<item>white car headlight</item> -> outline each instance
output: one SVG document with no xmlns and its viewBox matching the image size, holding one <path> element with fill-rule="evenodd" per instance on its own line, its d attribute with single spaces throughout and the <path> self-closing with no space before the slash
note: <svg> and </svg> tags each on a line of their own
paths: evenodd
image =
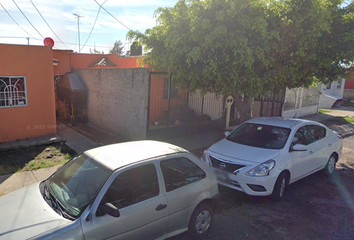
<svg viewBox="0 0 354 240">
<path fill-rule="evenodd" d="M 269 175 L 269 172 L 273 169 L 275 165 L 275 161 L 273 160 L 269 160 L 257 166 L 245 173 L 248 176 L 256 177 L 260 177 Z"/>
<path fill-rule="evenodd" d="M 207 154 L 207 150 L 204 150 L 204 151 L 201 158 L 202 161 L 209 166 L 211 166 L 211 163 Z"/>
</svg>

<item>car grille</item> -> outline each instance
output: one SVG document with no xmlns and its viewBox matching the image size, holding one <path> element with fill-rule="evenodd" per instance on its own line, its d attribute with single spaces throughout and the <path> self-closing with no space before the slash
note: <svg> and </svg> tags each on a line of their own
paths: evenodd
<svg viewBox="0 0 354 240">
<path fill-rule="evenodd" d="M 232 173 L 237 170 L 241 168 L 245 167 L 245 165 L 233 164 L 225 162 L 215 158 L 216 157 L 209 156 L 210 159 L 213 167 L 218 169 L 226 171 Z M 221 164 L 224 164 L 224 167 L 221 166 Z"/>
</svg>

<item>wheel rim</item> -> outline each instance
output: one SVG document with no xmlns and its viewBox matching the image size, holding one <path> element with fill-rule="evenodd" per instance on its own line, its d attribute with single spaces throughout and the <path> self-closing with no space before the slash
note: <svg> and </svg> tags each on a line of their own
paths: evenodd
<svg viewBox="0 0 354 240">
<path fill-rule="evenodd" d="M 200 212 L 196 219 L 195 228 L 196 226 L 196 231 L 201 234 L 205 233 L 208 229 L 210 227 L 211 221 L 211 215 L 208 210 L 203 210 L 205 211 Z"/>
<path fill-rule="evenodd" d="M 286 185 L 286 180 L 284 176 L 281 181 L 279 195 L 281 198 L 284 194 Z"/>
<path fill-rule="evenodd" d="M 327 169 L 329 173 L 332 173 L 335 169 L 335 158 L 332 156 L 331 156 L 328 162 Z"/>
</svg>

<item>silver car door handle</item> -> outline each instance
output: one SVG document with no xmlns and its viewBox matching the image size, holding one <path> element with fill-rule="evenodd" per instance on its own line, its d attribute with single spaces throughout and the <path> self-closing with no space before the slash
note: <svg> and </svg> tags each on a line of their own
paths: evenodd
<svg viewBox="0 0 354 240">
<path fill-rule="evenodd" d="M 315 152 L 312 151 L 310 151 L 309 154 L 311 155 Z"/>
<path fill-rule="evenodd" d="M 166 208 L 167 206 L 167 204 L 160 204 L 156 207 L 156 211 L 158 211 Z"/>
<path fill-rule="evenodd" d="M 329 142 L 328 147 L 331 147 L 332 145 L 332 143 L 330 143 Z"/>
</svg>

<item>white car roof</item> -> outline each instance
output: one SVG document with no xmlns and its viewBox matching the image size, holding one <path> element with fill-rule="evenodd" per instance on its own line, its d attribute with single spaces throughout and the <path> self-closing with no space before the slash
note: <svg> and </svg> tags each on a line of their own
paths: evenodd
<svg viewBox="0 0 354 240">
<path fill-rule="evenodd" d="M 112 170 L 143 160 L 171 154 L 183 152 L 187 152 L 187 150 L 171 144 L 155 141 L 146 140 L 142 141 L 139 141 L 120 143 L 109 145 L 104 146 L 88 150 L 83 153 Z"/>
<path fill-rule="evenodd" d="M 277 126 L 287 128 L 291 128 L 295 126 L 297 126 L 303 123 L 310 123 L 319 124 L 313 121 L 302 119 L 291 118 L 273 117 L 262 117 L 260 118 L 255 118 L 248 121 L 246 122 L 253 123 L 262 124 L 266 125 Z"/>
</svg>

